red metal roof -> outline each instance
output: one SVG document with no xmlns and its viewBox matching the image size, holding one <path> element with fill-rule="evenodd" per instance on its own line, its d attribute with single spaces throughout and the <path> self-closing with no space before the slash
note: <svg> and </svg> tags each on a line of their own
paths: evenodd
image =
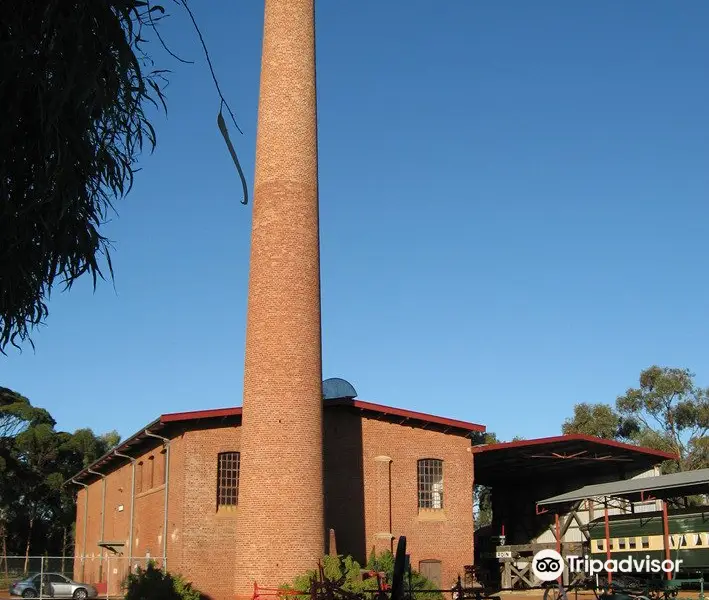
<svg viewBox="0 0 709 600">
<path fill-rule="evenodd" d="M 394 416 L 430 424 L 440 425 L 444 427 L 460 430 L 466 432 L 486 432 L 486 426 L 478 424 L 451 419 L 414 411 L 381 405 L 364 401 L 352 399 L 334 399 L 325 402 L 325 406 L 351 406 L 365 411 L 379 414 L 383 416 Z"/>
<path fill-rule="evenodd" d="M 180 422 L 212 418 L 238 416 L 242 415 L 242 407 L 229 407 L 231 408 L 212 409 L 208 410 L 182 412 L 178 413 L 168 413 L 160 416 L 159 421 L 163 423 L 174 422 Z"/>
<path fill-rule="evenodd" d="M 500 482 L 514 480 L 538 480 L 548 478 L 581 480 L 589 477 L 606 476 L 621 477 L 646 471 L 665 461 L 678 459 L 676 455 L 648 448 L 587 435 L 572 434 L 565 435 L 476 446 L 472 448 L 476 483 L 493 486 Z"/>
<path fill-rule="evenodd" d="M 354 399 L 334 399 L 325 401 L 324 405 L 326 408 L 332 406 L 350 406 L 366 412 L 376 413 L 383 416 L 401 417 L 403 419 L 438 425 L 467 432 L 486 432 L 486 427 L 482 425 L 428 414 Z M 182 422 L 201 419 L 234 416 L 239 416 L 243 413 L 241 407 L 228 408 L 163 414 L 158 421 L 163 423 L 174 422 Z"/>
<path fill-rule="evenodd" d="M 123 442 L 76 475 L 72 479 L 80 479 L 89 474 L 89 469 L 95 470 L 114 461 L 122 462 L 127 459 L 116 455 L 116 452 L 123 454 L 127 453 L 131 447 L 139 445 L 151 438 L 146 432 L 158 433 L 168 425 L 210 419 L 222 419 L 242 416 L 242 407 L 228 407 L 215 409 L 162 414 L 160 417 Z M 486 426 L 426 414 L 357 400 L 343 399 L 325 401 L 324 407 L 349 406 L 386 418 L 397 417 L 406 421 L 415 421 L 427 425 L 433 425 L 455 430 L 459 433 L 484 432 Z"/>
<path fill-rule="evenodd" d="M 480 453 L 512 448 L 518 448 L 530 446 L 536 446 L 551 445 L 573 441 L 591 442 L 591 443 L 638 452 L 649 455 L 653 455 L 663 460 L 676 460 L 678 456 L 673 454 L 635 445 L 583 434 L 569 434 L 565 435 L 548 437 L 525 440 L 521 440 L 476 446 L 473 448 L 473 452 Z"/>
</svg>

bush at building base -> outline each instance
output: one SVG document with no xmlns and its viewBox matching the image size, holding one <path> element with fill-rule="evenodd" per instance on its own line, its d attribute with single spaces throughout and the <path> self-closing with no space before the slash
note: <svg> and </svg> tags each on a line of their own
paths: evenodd
<svg viewBox="0 0 709 600">
<path fill-rule="evenodd" d="M 153 562 L 149 562 L 145 569 L 138 567 L 137 571 L 128 575 L 126 579 L 124 600 L 204 600 L 204 596 L 180 575 L 174 575 L 157 568 Z"/>
<path fill-rule="evenodd" d="M 326 556 L 321 560 L 325 579 L 334 582 L 342 581 L 342 589 L 347 592 L 354 593 L 364 593 L 365 600 L 376 600 L 376 595 L 370 592 L 378 589 L 377 576 L 362 575 L 362 570 L 372 572 L 384 573 L 386 579 L 382 583 L 392 586 L 395 558 L 392 552 L 385 551 L 378 555 L 373 551 L 364 569 L 350 556 Z M 431 591 L 439 588 L 425 577 L 412 569 L 410 580 L 407 573 L 404 578 L 404 596 L 418 600 L 443 600 L 443 596 L 439 592 Z M 296 578 L 291 584 L 283 584 L 282 588 L 290 590 L 296 590 L 304 592 L 304 596 L 290 596 L 298 600 L 305 600 L 310 598 L 309 592 L 312 580 L 318 581 L 320 577 L 316 569 Z"/>
</svg>

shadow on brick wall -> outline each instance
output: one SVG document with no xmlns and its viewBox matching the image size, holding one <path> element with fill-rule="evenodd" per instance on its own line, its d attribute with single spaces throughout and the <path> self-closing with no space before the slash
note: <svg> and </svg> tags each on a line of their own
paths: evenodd
<svg viewBox="0 0 709 600">
<path fill-rule="evenodd" d="M 367 561 L 365 529 L 362 418 L 357 410 L 325 410 L 324 417 L 324 473 L 326 530 L 335 529 L 337 553 L 341 555 L 350 555 L 362 564 Z M 329 550 L 327 539 L 325 547 Z"/>
</svg>

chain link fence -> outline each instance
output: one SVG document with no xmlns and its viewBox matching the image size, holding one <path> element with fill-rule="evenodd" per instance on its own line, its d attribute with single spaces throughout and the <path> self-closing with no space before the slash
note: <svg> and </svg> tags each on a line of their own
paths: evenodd
<svg viewBox="0 0 709 600">
<path fill-rule="evenodd" d="M 115 599 L 123 597 L 126 581 L 129 574 L 147 566 L 151 561 L 156 568 L 161 569 L 164 563 L 162 557 L 130 557 L 110 555 L 40 557 L 0 556 L 0 598 L 35 598 L 44 600 L 54 598 L 72 598 L 76 600 L 85 600 L 93 598 Z"/>
</svg>

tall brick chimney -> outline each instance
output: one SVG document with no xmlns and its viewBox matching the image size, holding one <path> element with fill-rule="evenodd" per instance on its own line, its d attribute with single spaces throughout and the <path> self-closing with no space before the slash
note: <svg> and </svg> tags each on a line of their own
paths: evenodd
<svg viewBox="0 0 709 600">
<path fill-rule="evenodd" d="M 325 552 L 323 480 L 323 450 L 318 172 L 314 0 L 265 0 L 265 17 L 257 135 L 247 323 L 235 574 L 237 594 L 252 594 L 254 581 L 263 586 L 276 586 L 312 569 Z"/>
</svg>

